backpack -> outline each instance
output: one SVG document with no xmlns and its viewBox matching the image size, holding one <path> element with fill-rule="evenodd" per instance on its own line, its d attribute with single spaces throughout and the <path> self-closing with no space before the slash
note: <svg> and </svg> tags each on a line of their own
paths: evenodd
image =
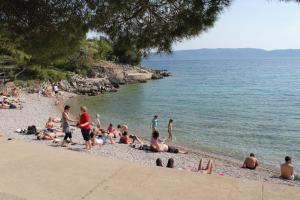
<svg viewBox="0 0 300 200">
<path fill-rule="evenodd" d="M 32 125 L 34 126 L 28 126 L 26 134 L 29 135 L 36 135 L 37 133 L 37 131 L 36 126 Z"/>
</svg>

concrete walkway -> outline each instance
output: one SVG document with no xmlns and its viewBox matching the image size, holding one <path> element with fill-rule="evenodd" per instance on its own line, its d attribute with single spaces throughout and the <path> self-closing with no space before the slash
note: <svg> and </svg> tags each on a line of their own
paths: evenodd
<svg viewBox="0 0 300 200">
<path fill-rule="evenodd" d="M 219 200 L 280 200 L 284 199 L 295 200 L 300 200 L 300 188 L 276 185 L 253 181 L 236 179 L 228 177 L 220 177 L 212 175 L 205 175 L 189 172 L 164 168 L 150 167 L 143 167 L 127 162 L 110 160 L 106 158 L 96 157 L 73 151 L 66 151 L 53 147 L 46 147 L 43 145 L 33 144 L 15 140 L 9 141 L 4 137 L 0 137 L 0 174 L 0 199 L 11 200 L 27 199 L 48 200 L 48 199 L 59 200 L 68 199 L 73 200 L 86 199 L 90 200 L 95 199 L 112 199 L 116 200 L 121 199 L 143 199 L 148 200 L 157 199 L 172 200 L 181 199 L 190 200 L 194 199 Z"/>
</svg>

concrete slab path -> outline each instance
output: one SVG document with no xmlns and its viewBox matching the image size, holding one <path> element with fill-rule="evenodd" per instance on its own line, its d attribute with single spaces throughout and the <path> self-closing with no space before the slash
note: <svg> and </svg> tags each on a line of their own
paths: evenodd
<svg viewBox="0 0 300 200">
<path fill-rule="evenodd" d="M 232 178 L 230 177 L 221 177 L 171 169 L 152 167 L 145 167 L 123 161 L 117 161 L 102 157 L 97 157 L 83 153 L 63 150 L 59 148 L 51 147 L 15 140 L 8 141 L 5 137 L 0 137 L 0 199 L 7 200 L 33 199 L 42 200 L 75 200 L 86 199 L 90 200 L 97 199 L 112 199 L 116 200 L 127 199 L 137 199 L 150 200 L 154 199 L 191 200 L 198 200 L 202 199 L 213 200 L 280 200 L 284 199 L 295 200 L 300 200 L 300 188 Z"/>
</svg>

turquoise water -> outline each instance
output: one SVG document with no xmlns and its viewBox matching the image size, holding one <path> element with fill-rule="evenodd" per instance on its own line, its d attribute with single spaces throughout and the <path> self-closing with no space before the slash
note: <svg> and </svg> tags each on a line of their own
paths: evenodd
<svg viewBox="0 0 300 200">
<path fill-rule="evenodd" d="M 172 72 L 173 76 L 165 79 L 153 81 L 143 84 L 135 84 L 122 87 L 119 92 L 107 94 L 97 97 L 82 97 L 72 100 L 71 104 L 86 104 L 93 115 L 99 112 L 106 123 L 110 121 L 114 124 L 125 123 L 137 134 L 143 136 L 150 136 L 150 121 L 156 113 L 159 117 L 159 129 L 161 134 L 166 136 L 167 123 L 169 118 L 174 119 L 174 133 L 177 144 L 224 154 L 240 159 L 251 152 L 256 153 L 258 157 L 264 164 L 278 166 L 282 161 L 284 156 L 289 155 L 293 157 L 297 165 L 300 165 L 300 59 L 284 59 L 228 59 L 206 60 L 178 60 L 174 61 L 154 60 L 145 60 L 144 64 L 155 69 L 167 69 Z"/>
</svg>

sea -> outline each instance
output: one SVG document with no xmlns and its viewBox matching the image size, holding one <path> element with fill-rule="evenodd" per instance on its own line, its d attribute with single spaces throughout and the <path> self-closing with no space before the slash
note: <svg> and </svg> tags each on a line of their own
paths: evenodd
<svg viewBox="0 0 300 200">
<path fill-rule="evenodd" d="M 69 101 L 70 105 L 86 105 L 89 109 L 90 115 L 94 118 L 97 113 L 101 114 L 101 118 L 105 123 L 122 124 L 127 124 L 133 134 L 150 139 L 151 131 L 150 126 L 153 115 L 158 115 L 158 129 L 162 137 L 167 137 L 167 126 L 169 118 L 174 120 L 174 144 L 201 151 L 211 152 L 241 160 L 252 151 L 264 165 L 278 167 L 287 155 L 291 156 L 296 166 L 300 167 L 300 57 L 260 58 L 253 57 L 249 58 L 200 58 L 196 56 L 191 59 L 165 59 L 161 57 L 149 58 L 143 61 L 143 65 L 155 69 L 166 69 L 173 75 L 163 79 L 150 81 L 143 83 L 122 86 L 117 93 L 110 93 L 95 97 L 78 97 Z"/>
</svg>

